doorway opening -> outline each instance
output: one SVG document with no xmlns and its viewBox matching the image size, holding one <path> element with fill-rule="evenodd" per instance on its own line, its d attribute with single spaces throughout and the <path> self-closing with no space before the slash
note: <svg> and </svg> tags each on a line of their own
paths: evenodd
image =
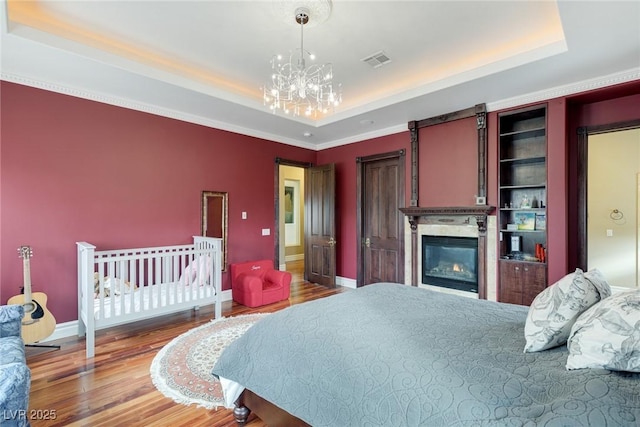
<svg viewBox="0 0 640 427">
<path fill-rule="evenodd" d="M 578 128 L 578 247 L 579 267 L 585 271 L 592 268 L 598 268 L 607 277 L 607 281 L 613 286 L 637 288 L 640 274 L 640 223 L 637 218 L 640 211 L 640 120 Z"/>
<path fill-rule="evenodd" d="M 305 185 L 304 181 L 305 169 L 299 166 L 279 165 L 279 173 L 280 215 L 278 219 L 280 227 L 280 234 L 279 238 L 280 248 L 280 269 L 285 271 L 287 264 L 299 266 L 301 262 L 304 266 L 305 249 L 304 232 L 305 205 L 304 207 L 304 191 Z"/>
<path fill-rule="evenodd" d="M 286 254 L 287 246 L 285 230 L 285 221 L 295 224 L 298 219 L 303 230 L 299 235 L 299 240 L 302 244 L 304 264 L 304 280 L 328 287 L 336 287 L 336 255 L 335 188 L 335 164 L 329 164 L 314 166 L 310 163 L 293 161 L 276 158 L 275 163 L 274 205 L 275 209 L 274 244 L 275 248 L 274 263 L 279 269 L 286 268 L 287 256 L 300 257 L 299 249 L 290 249 L 295 253 Z M 285 166 L 290 166 L 303 172 L 303 179 L 296 175 L 286 179 L 288 185 L 285 185 L 285 174 L 288 169 L 280 169 Z M 289 246 L 297 246 L 297 226 L 292 226 L 294 235 L 289 238 Z M 285 189 L 291 202 L 287 213 Z M 301 205 L 297 206 L 296 198 L 300 199 Z M 295 192 L 299 186 L 299 194 Z"/>
<path fill-rule="evenodd" d="M 596 267 L 601 270 L 612 286 L 638 286 L 638 273 L 639 233 L 638 212 L 640 176 L 640 129 L 627 130 L 591 135 L 588 140 L 587 213 L 587 267 Z"/>
<path fill-rule="evenodd" d="M 312 167 L 312 163 L 283 159 L 276 156 L 274 166 L 274 203 L 275 210 L 274 239 L 274 265 L 281 271 L 295 270 L 298 275 L 305 277 L 305 264 L 304 260 L 305 244 L 305 181 L 307 169 Z M 285 190 L 286 189 L 290 203 L 285 202 Z M 287 264 L 287 255 L 291 261 Z M 301 228 L 297 227 L 298 221 Z"/>
</svg>

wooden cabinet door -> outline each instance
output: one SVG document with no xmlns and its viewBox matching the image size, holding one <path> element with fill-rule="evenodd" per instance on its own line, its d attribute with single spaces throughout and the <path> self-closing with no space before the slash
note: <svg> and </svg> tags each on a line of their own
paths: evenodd
<svg viewBox="0 0 640 427">
<path fill-rule="evenodd" d="M 501 260 L 499 264 L 500 292 L 499 297 L 499 301 L 509 303 L 529 306 L 533 300 L 546 286 L 546 265 L 542 263 L 533 263 Z"/>
<path fill-rule="evenodd" d="M 516 263 L 511 261 L 501 261 L 499 263 L 499 268 L 500 290 L 498 300 L 502 302 L 514 304 L 522 304 L 522 289 L 520 277 L 520 263 Z"/>
<path fill-rule="evenodd" d="M 527 263 L 522 266 L 522 304 L 529 306 L 533 300 L 546 286 L 546 265 L 544 264 Z"/>
</svg>

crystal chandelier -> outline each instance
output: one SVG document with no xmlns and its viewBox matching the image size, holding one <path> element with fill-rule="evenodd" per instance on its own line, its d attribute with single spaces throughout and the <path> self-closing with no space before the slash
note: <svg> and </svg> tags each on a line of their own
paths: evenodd
<svg viewBox="0 0 640 427">
<path fill-rule="evenodd" d="M 284 58 L 280 55 L 274 56 L 271 61 L 272 73 L 270 82 L 263 89 L 263 95 L 264 105 L 268 106 L 274 113 L 279 111 L 296 116 L 302 115 L 313 118 L 326 114 L 342 102 L 341 83 L 334 86 L 332 64 L 314 64 L 307 67 L 305 58 L 308 56 L 310 60 L 315 60 L 314 55 L 304 49 L 303 40 L 304 27 L 309 21 L 309 9 L 305 7 L 298 7 L 295 12 L 295 21 L 300 25 L 301 39 L 300 48 L 290 54 L 288 62 L 283 62 Z"/>
</svg>

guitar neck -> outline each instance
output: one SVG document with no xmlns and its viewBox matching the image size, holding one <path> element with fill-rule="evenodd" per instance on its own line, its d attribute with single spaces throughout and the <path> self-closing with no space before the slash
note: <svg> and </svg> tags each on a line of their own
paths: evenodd
<svg viewBox="0 0 640 427">
<path fill-rule="evenodd" d="M 23 277 L 24 287 L 23 289 L 24 293 L 24 297 L 25 303 L 30 303 L 32 300 L 31 279 L 30 278 L 30 262 L 29 258 L 23 258 Z"/>
</svg>

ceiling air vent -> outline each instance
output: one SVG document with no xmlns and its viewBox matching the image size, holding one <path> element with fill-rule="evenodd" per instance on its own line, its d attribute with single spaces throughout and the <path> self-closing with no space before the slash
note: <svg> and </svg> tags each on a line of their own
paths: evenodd
<svg viewBox="0 0 640 427">
<path fill-rule="evenodd" d="M 374 68 L 377 68 L 385 64 L 386 64 L 392 61 L 384 52 L 381 51 L 366 57 L 361 60 L 365 62 Z"/>
</svg>

